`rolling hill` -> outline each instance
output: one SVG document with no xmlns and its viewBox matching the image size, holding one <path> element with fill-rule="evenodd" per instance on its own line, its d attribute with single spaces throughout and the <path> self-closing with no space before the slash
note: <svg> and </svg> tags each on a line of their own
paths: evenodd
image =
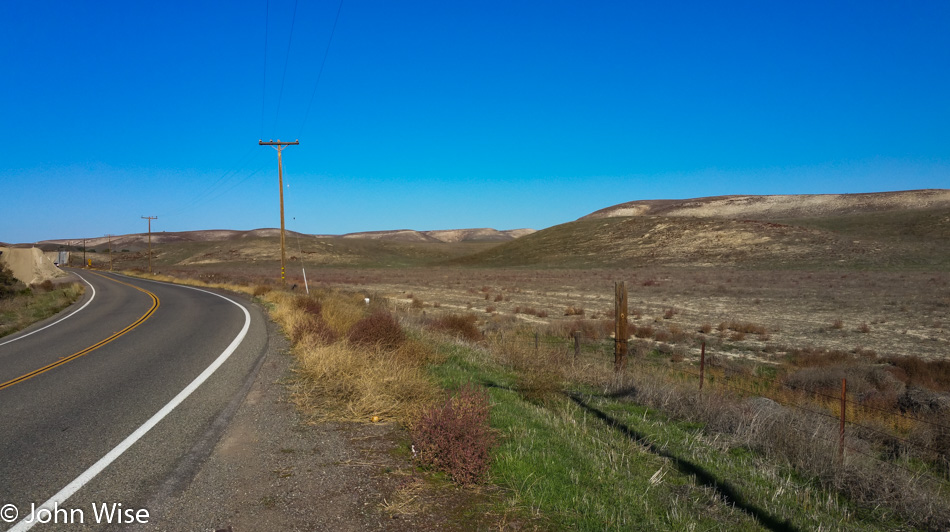
<svg viewBox="0 0 950 532">
<path fill-rule="evenodd" d="M 764 196 L 728 196 L 682 200 L 653 200 L 629 202 L 599 210 L 576 221 L 555 226 L 479 253 L 450 260 L 450 264 L 485 267 L 633 267 L 649 265 L 694 266 L 732 266 L 762 268 L 788 268 L 949 269 L 950 252 L 950 190 L 924 190 L 887 193 L 842 195 Z"/>
<path fill-rule="evenodd" d="M 288 232 L 288 260 L 310 266 L 388 268 L 427 266 L 573 268 L 634 267 L 661 265 L 689 267 L 794 268 L 907 269 L 947 271 L 950 265 L 950 190 L 939 189 L 846 195 L 724 196 L 678 200 L 645 200 L 628 202 L 596 211 L 577 220 L 538 231 L 528 229 L 501 231 L 487 228 L 431 231 L 397 230 L 319 236 Z M 153 259 L 163 267 L 203 268 L 257 268 L 279 260 L 278 229 L 258 229 L 250 231 L 218 230 L 152 234 Z M 112 251 L 128 250 L 116 258 L 132 267 L 144 264 L 147 233 L 113 237 Z M 64 245 L 76 250 L 77 240 L 49 240 L 40 245 L 54 250 Z M 87 247 L 102 252 L 107 248 L 107 238 L 87 239 Z"/>
</svg>

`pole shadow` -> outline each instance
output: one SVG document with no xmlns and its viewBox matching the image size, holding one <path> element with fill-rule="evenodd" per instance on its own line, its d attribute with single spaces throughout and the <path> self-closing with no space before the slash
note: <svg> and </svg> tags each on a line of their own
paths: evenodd
<svg viewBox="0 0 950 532">
<path fill-rule="evenodd" d="M 764 527 L 775 532 L 793 532 L 797 530 L 788 520 L 782 520 L 743 500 L 742 496 L 728 483 L 715 477 L 712 473 L 698 465 L 674 455 L 657 447 L 644 436 L 623 423 L 600 410 L 584 402 L 578 395 L 568 394 L 569 398 L 579 406 L 603 421 L 607 425 L 620 432 L 645 448 L 652 453 L 670 460 L 681 473 L 694 477 L 699 484 L 713 489 L 724 501 L 745 512 L 757 520 Z"/>
</svg>

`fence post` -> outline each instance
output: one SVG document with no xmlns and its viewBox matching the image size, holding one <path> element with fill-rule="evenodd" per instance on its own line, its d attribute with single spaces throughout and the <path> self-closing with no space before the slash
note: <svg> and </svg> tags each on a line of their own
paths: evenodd
<svg viewBox="0 0 950 532">
<path fill-rule="evenodd" d="M 539 343 L 540 345 L 539 337 L 539 333 L 537 332 L 535 332 L 535 343 L 536 355 L 539 351 Z"/>
<path fill-rule="evenodd" d="M 615 372 L 620 372 L 624 370 L 626 365 L 627 349 L 627 317 L 628 309 L 627 292 L 624 281 L 615 282 Z"/>
<path fill-rule="evenodd" d="M 578 359 L 580 351 L 580 334 L 578 330 L 573 333 L 574 347 L 574 357 L 575 361 Z"/>
<path fill-rule="evenodd" d="M 839 436 L 838 457 L 839 463 L 843 461 L 844 451 L 845 426 L 846 420 L 846 389 L 847 391 L 846 379 L 842 378 L 841 397 L 840 421 Z"/>
<path fill-rule="evenodd" d="M 704 382 L 704 377 L 705 355 L 705 350 L 706 344 L 704 340 L 701 345 L 700 373 L 699 376 L 699 389 L 702 390 Z"/>
</svg>

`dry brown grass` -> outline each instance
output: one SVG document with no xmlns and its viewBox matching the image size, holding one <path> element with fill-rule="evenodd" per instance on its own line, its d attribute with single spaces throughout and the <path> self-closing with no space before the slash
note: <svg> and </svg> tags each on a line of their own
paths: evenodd
<svg viewBox="0 0 950 532">
<path fill-rule="evenodd" d="M 424 365 L 439 359 L 423 342 L 407 338 L 394 318 L 379 308 L 368 308 L 360 294 L 332 291 L 317 292 L 306 300 L 286 292 L 272 291 L 265 295 L 265 300 L 271 304 L 271 316 L 294 342 L 293 352 L 297 360 L 298 381 L 295 386 L 294 400 L 301 409 L 314 419 L 368 421 L 374 416 L 402 423 L 410 423 L 414 415 L 437 398 L 438 390 L 424 370 Z M 335 340 L 350 336 L 354 341 Z M 321 317 L 315 316 L 318 307 Z"/>
<path fill-rule="evenodd" d="M 476 341 L 482 339 L 482 334 L 477 325 L 477 316 L 470 314 L 464 315 L 450 314 L 435 319 L 431 321 L 426 325 L 433 330 L 440 331 L 470 341 Z"/>
<path fill-rule="evenodd" d="M 376 347 L 357 347 L 344 342 L 325 345 L 305 339 L 294 347 L 293 352 L 298 362 L 298 372 L 301 378 L 294 394 L 295 402 L 314 418 L 368 421 L 374 416 L 403 423 L 409 423 L 419 411 L 438 397 L 438 390 L 421 366 L 421 360 L 406 361 L 414 353 L 410 351 L 396 352 Z"/>
<path fill-rule="evenodd" d="M 546 348 L 535 349 L 533 345 L 525 340 L 527 336 L 515 332 L 502 335 L 493 335 L 485 339 L 489 351 L 503 364 L 515 370 L 517 391 L 524 399 L 537 404 L 544 404 L 560 396 L 564 386 L 563 368 L 566 364 L 564 353 Z"/>
<path fill-rule="evenodd" d="M 84 292 L 84 287 L 78 283 L 68 283 L 56 285 L 51 288 L 46 287 L 10 294 L 0 299 L 0 337 L 4 336 L 23 329 L 31 324 L 55 314 L 66 308 L 81 297 Z"/>
<path fill-rule="evenodd" d="M 366 310 L 366 304 L 359 295 L 348 294 L 341 292 L 328 292 L 318 295 L 322 302 L 322 314 L 328 325 L 340 336 L 345 336 L 358 321 L 363 317 Z"/>
<path fill-rule="evenodd" d="M 950 520 L 950 506 L 944 496 L 936 492 L 934 482 L 924 482 L 921 476 L 892 463 L 874 459 L 874 443 L 849 434 L 847 442 L 848 451 L 843 462 L 837 460 L 837 426 L 833 400 L 824 406 L 833 414 L 828 417 L 815 411 L 790 408 L 784 405 L 797 402 L 781 396 L 778 402 L 762 397 L 740 397 L 727 389 L 710 387 L 701 392 L 689 383 L 671 378 L 665 369 L 644 367 L 633 376 L 636 402 L 658 408 L 676 418 L 700 422 L 706 426 L 704 430 L 725 435 L 731 440 L 731 445 L 755 450 L 773 461 L 783 462 L 848 496 L 859 504 L 889 507 L 914 525 L 927 529 L 942 530 Z M 928 427 L 919 426 L 912 431 L 912 437 L 939 451 L 950 442 L 950 434 Z M 841 375 L 833 375 L 829 380 L 837 380 Z M 903 448 L 896 453 L 908 452 Z"/>
</svg>

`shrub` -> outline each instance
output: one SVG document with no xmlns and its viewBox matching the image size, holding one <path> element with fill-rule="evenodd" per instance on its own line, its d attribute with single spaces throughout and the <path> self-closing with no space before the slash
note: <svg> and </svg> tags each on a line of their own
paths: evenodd
<svg viewBox="0 0 950 532">
<path fill-rule="evenodd" d="M 634 327 L 633 334 L 638 338 L 644 339 L 653 337 L 655 332 L 653 327 L 649 325 L 646 325 L 641 327 Z"/>
<path fill-rule="evenodd" d="M 272 291 L 272 287 L 265 285 L 257 285 L 253 290 L 252 294 L 257 297 L 262 296 Z"/>
<path fill-rule="evenodd" d="M 673 318 L 674 317 L 676 313 L 675 309 L 671 308 L 668 308 L 665 312 L 663 316 L 663 318 L 668 320 Z"/>
<path fill-rule="evenodd" d="M 570 322 L 560 324 L 555 333 L 569 337 L 578 332 L 582 337 L 590 339 L 599 339 L 613 332 L 613 322 L 608 320 L 580 319 L 576 319 Z M 633 330 L 636 328 L 628 326 L 628 330 Z"/>
<path fill-rule="evenodd" d="M 709 334 L 712 330 L 712 325 L 708 323 L 704 323 L 699 327 L 699 332 L 703 333 L 704 334 Z"/>
<path fill-rule="evenodd" d="M 738 333 L 763 335 L 767 333 L 766 327 L 749 322 L 734 322 L 736 321 L 728 323 L 727 328 Z"/>
<path fill-rule="evenodd" d="M 490 407 L 487 393 L 471 385 L 466 385 L 440 405 L 433 406 L 426 410 L 412 428 L 412 440 L 417 459 L 423 464 L 447 472 L 456 483 L 465 485 L 474 483 L 481 479 L 488 470 L 491 450 L 495 443 L 495 438 L 488 424 Z"/>
<path fill-rule="evenodd" d="M 384 348 L 395 349 L 405 341 L 406 337 L 404 332 L 395 318 L 388 311 L 379 310 L 374 313 L 356 322 L 350 330 L 348 336 L 348 340 L 355 344 L 363 346 L 371 346 L 378 345 Z"/>
<path fill-rule="evenodd" d="M 565 311 L 564 316 L 582 316 L 585 312 L 583 308 L 579 307 L 572 306 L 568 306 Z"/>
<path fill-rule="evenodd" d="M 558 369 L 550 352 L 537 358 L 526 358 L 516 361 L 517 372 L 516 377 L 516 388 L 520 396 L 525 400 L 531 403 L 541 405 L 549 404 L 560 395 L 564 387 L 562 375 Z"/>
<path fill-rule="evenodd" d="M 485 312 L 491 314 L 489 313 L 493 313 L 496 311 L 496 307 L 492 305 L 491 305 L 487 307 L 486 306 Z"/>
<path fill-rule="evenodd" d="M 321 317 L 310 314 L 304 314 L 304 317 L 297 321 L 291 332 L 291 341 L 295 344 L 302 340 L 306 336 L 312 336 L 314 340 L 319 344 L 326 345 L 330 344 L 338 340 L 338 335 Z"/>
<path fill-rule="evenodd" d="M 821 367 L 839 364 L 844 362 L 853 360 L 853 358 L 849 353 L 839 350 L 835 350 L 829 351 L 822 348 L 806 348 L 802 349 L 792 349 L 788 351 L 788 359 L 791 364 L 798 367 Z"/>
<path fill-rule="evenodd" d="M 316 299 L 310 296 L 298 296 L 294 301 L 294 307 L 306 311 L 306 312 L 315 316 L 322 316 L 322 304 Z"/>
<path fill-rule="evenodd" d="M 16 294 L 22 287 L 21 283 L 14 277 L 11 269 L 4 263 L 0 262 L 0 299 Z"/>
<path fill-rule="evenodd" d="M 925 360 L 915 356 L 900 356 L 898 357 L 888 357 L 883 360 L 893 367 L 893 371 L 904 376 L 905 382 L 940 392 L 950 392 L 950 360 Z"/>
<path fill-rule="evenodd" d="M 336 333 L 342 337 L 347 336 L 355 324 L 365 316 L 367 306 L 363 296 L 338 292 L 331 292 L 321 297 L 322 311 L 321 316 Z"/>
<path fill-rule="evenodd" d="M 35 291 L 49 292 L 55 289 L 55 287 L 51 280 L 45 280 L 45 281 L 31 285 L 31 288 Z"/>
<path fill-rule="evenodd" d="M 438 318 L 430 323 L 430 328 L 456 335 L 471 341 L 479 341 L 483 336 L 476 326 L 477 318 L 475 315 L 461 315 L 452 314 Z"/>
</svg>

